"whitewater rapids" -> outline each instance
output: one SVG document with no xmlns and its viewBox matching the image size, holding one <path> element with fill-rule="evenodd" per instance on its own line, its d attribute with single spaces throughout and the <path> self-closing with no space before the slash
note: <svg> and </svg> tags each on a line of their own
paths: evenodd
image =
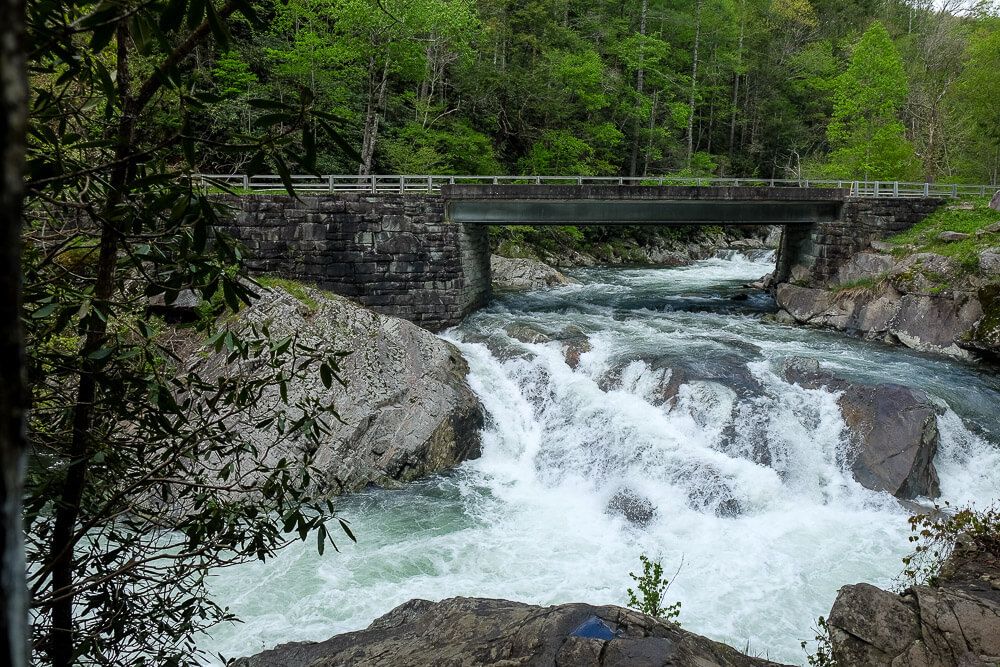
<svg viewBox="0 0 1000 667">
<path fill-rule="evenodd" d="M 799 641 L 812 639 L 816 617 L 827 614 L 840 586 L 861 581 L 891 587 L 909 550 L 907 512 L 893 497 L 862 488 L 849 473 L 849 440 L 833 394 L 789 385 L 775 373 L 782 359 L 792 356 L 812 357 L 840 376 L 865 382 L 898 382 L 923 389 L 941 404 L 941 447 L 936 459 L 944 502 L 985 506 L 1000 498 L 1000 382 L 972 366 L 823 332 L 779 325 L 767 319 L 775 304 L 763 293 L 734 301 L 744 285 L 773 269 L 773 256 L 730 254 L 677 269 L 592 269 L 573 272 L 581 285 L 502 297 L 444 336 L 460 348 L 471 368 L 469 382 L 488 412 L 481 458 L 396 492 L 374 490 L 342 500 L 339 513 L 351 520 L 359 544 L 339 539 L 340 552 L 317 557 L 313 541 L 291 547 L 273 561 L 224 570 L 212 579 L 212 591 L 246 623 L 216 628 L 199 645 L 229 657 L 249 655 L 283 642 L 321 639 L 360 628 L 411 597 L 437 600 L 456 595 L 503 598 L 538 604 L 577 602 L 623 604 L 641 553 L 661 560 L 670 576 L 677 570 L 668 598 L 682 602 L 680 621 L 686 629 L 772 659 L 801 665 L 806 660 Z M 606 509 L 613 495 L 625 489 L 648 500 L 656 509 L 651 521 L 641 527 Z M 519 329 L 557 337 L 569 330 L 590 345 L 574 370 L 567 362 L 560 341 L 522 343 L 507 333 Z M 688 381 L 670 403 L 658 401 L 663 368 L 696 368 L 728 381 Z"/>
</svg>

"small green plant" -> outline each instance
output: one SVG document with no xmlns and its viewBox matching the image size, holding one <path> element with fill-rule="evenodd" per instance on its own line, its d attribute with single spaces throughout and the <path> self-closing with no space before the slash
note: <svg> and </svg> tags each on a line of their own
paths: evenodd
<svg viewBox="0 0 1000 667">
<path fill-rule="evenodd" d="M 629 576 L 636 582 L 639 595 L 631 588 L 627 589 L 629 607 L 644 614 L 680 625 L 676 620 L 680 614 L 681 602 L 664 606 L 666 594 L 670 586 L 670 580 L 664 578 L 662 566 L 660 560 L 652 561 L 644 554 L 639 556 L 644 570 L 640 576 L 630 572 Z"/>
<path fill-rule="evenodd" d="M 816 633 L 814 638 L 815 652 L 811 654 L 807 652 L 807 664 L 811 667 L 836 667 L 837 664 L 833 656 L 832 645 L 828 623 L 824 617 L 820 616 L 814 629 Z M 800 645 L 804 651 L 807 651 L 808 641 L 802 641 Z"/>
<path fill-rule="evenodd" d="M 993 554 L 1000 555 L 1000 507 L 991 506 L 981 511 L 968 507 L 953 511 L 947 502 L 944 507 L 936 505 L 931 513 L 913 516 L 909 518 L 912 534 L 908 541 L 916 544 L 914 552 L 903 558 L 904 569 L 900 578 L 900 588 L 923 584 L 934 585 L 944 564 L 952 553 L 960 536 L 964 535 Z"/>
<path fill-rule="evenodd" d="M 309 292 L 306 286 L 298 282 L 273 276 L 262 276 L 257 279 L 258 284 L 266 288 L 281 288 L 308 308 L 312 313 L 319 309 L 319 303 Z"/>
</svg>

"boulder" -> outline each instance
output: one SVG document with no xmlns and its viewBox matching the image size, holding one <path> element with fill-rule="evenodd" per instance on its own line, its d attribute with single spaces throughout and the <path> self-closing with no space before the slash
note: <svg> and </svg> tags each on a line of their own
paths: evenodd
<svg viewBox="0 0 1000 667">
<path fill-rule="evenodd" d="M 938 234 L 937 239 L 946 242 L 953 242 L 965 240 L 971 237 L 970 234 L 952 231 L 945 231 Z"/>
<path fill-rule="evenodd" d="M 989 205 L 994 210 L 1000 211 L 1000 189 L 993 196 Z"/>
<path fill-rule="evenodd" d="M 618 491 L 612 496 L 607 505 L 607 510 L 609 514 L 621 516 L 631 523 L 641 527 L 647 526 L 656 515 L 656 509 L 650 500 L 627 488 Z"/>
<path fill-rule="evenodd" d="M 493 254 L 491 258 L 491 268 L 492 284 L 495 289 L 502 290 L 529 290 L 573 284 L 577 282 L 566 276 L 556 269 L 537 260 L 518 258 L 508 258 Z"/>
<path fill-rule="evenodd" d="M 888 255 L 871 252 L 858 252 L 839 268 L 834 284 L 845 284 L 867 279 L 877 279 L 890 271 L 894 264 L 894 259 Z"/>
<path fill-rule="evenodd" d="M 786 380 L 809 389 L 825 388 L 840 393 L 838 404 L 857 450 L 852 466 L 853 477 L 868 489 L 888 492 L 898 498 L 937 497 L 940 493 L 939 481 L 933 460 L 939 445 L 939 434 L 937 428 L 937 408 L 923 391 L 896 384 L 865 385 L 847 381 L 822 370 L 815 360 L 792 359 L 783 362 L 782 373 Z"/>
<path fill-rule="evenodd" d="M 287 644 L 235 662 L 234 667 L 335 667 L 354 665 L 369 667 L 410 667 L 427 664 L 442 667 L 476 667 L 490 665 L 545 667 L 567 666 L 578 667 L 761 667 L 777 665 L 767 660 L 747 656 L 732 648 L 686 631 L 677 626 L 621 607 L 572 604 L 544 607 L 502 600 L 474 598 L 450 598 L 437 603 L 412 599 L 372 623 L 367 629 L 336 636 L 323 642 Z"/>
<path fill-rule="evenodd" d="M 793 318 L 796 322 L 805 324 L 817 319 L 821 319 L 831 314 L 835 299 L 835 295 L 826 289 L 802 287 L 788 283 L 782 283 L 777 286 L 776 293 L 776 300 L 779 306 Z"/>
<path fill-rule="evenodd" d="M 316 368 L 305 379 L 289 381 L 287 389 L 290 402 L 318 395 L 335 406 L 341 420 L 328 420 L 329 432 L 322 437 L 314 465 L 327 473 L 328 492 L 343 493 L 359 490 L 371 484 L 390 488 L 419 477 L 441 471 L 480 454 L 480 433 L 483 423 L 483 408 L 466 381 L 468 366 L 456 347 L 408 321 L 374 313 L 342 297 L 303 285 L 298 298 L 281 288 L 262 289 L 260 299 L 240 312 L 233 327 L 267 324 L 275 339 L 295 334 L 300 342 L 320 348 L 331 343 L 334 349 L 350 352 L 338 362 L 346 387 L 336 382 L 326 389 Z M 279 439 L 271 432 L 256 431 L 251 419 L 233 425 L 267 452 L 265 463 L 293 457 L 305 443 L 295 439 Z M 187 355 L 209 381 L 226 372 L 252 372 L 253 368 L 234 370 L 223 364 L 225 351 L 215 354 L 193 346 Z M 265 405 L 275 400 L 279 388 L 268 388 L 258 403 Z"/>
<path fill-rule="evenodd" d="M 978 296 L 978 301 L 982 306 L 983 314 L 966 336 L 960 339 L 959 343 L 963 348 L 995 362 L 1000 364 L 1000 285 L 992 284 L 980 289 Z"/>
<path fill-rule="evenodd" d="M 995 247 L 982 251 L 979 255 L 979 265 L 981 275 L 990 278 L 995 278 L 1000 277 L 1000 248 Z"/>
<path fill-rule="evenodd" d="M 891 593 L 867 584 L 846 586 L 840 590 L 828 618 L 833 657 L 839 665 L 862 665 L 870 667 L 991 667 L 1000 663 L 1000 557 L 995 544 L 978 543 L 970 538 L 962 537 L 933 585 L 917 585 L 899 594 Z"/>
</svg>

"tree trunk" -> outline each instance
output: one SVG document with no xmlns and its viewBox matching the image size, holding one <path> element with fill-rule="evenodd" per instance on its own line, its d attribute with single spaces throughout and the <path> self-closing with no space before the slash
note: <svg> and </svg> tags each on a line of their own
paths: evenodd
<svg viewBox="0 0 1000 667">
<path fill-rule="evenodd" d="M 27 94 L 24 23 L 24 0 L 0 0 L 0 144 L 0 265 L 0 365 L 4 379 L 0 386 L 0 664 L 21 667 L 28 666 L 28 628 L 23 539 L 22 498 L 26 455 L 25 412 L 27 401 L 21 326 L 21 263 L 20 259 Z"/>
<path fill-rule="evenodd" d="M 52 581 L 52 625 L 48 649 L 53 667 L 70 667 L 74 664 L 75 640 L 73 630 L 74 538 L 89 469 L 97 390 L 97 362 L 91 361 L 90 356 L 101 348 L 107 337 L 106 319 L 94 317 L 90 325 L 81 353 L 83 362 L 73 415 L 72 438 L 69 448 L 71 462 L 67 469 L 61 496 L 56 505 L 49 559 Z M 117 128 L 114 166 L 111 171 L 109 197 L 103 216 L 94 294 L 96 303 L 109 302 L 114 295 L 116 270 L 120 233 L 112 221 L 116 219 L 114 211 L 123 201 L 135 159 L 134 149 L 136 109 L 131 89 L 131 74 L 129 64 L 130 34 L 127 21 L 119 22 L 116 34 L 117 50 L 116 85 L 121 116 Z"/>
<path fill-rule="evenodd" d="M 739 107 L 739 94 L 744 42 L 746 18 L 745 15 L 745 0 L 741 4 L 741 10 L 740 31 L 738 43 L 737 64 L 734 74 L 732 104 L 730 122 L 729 143 L 730 169 L 735 158 L 735 142 L 736 130 Z"/>
<path fill-rule="evenodd" d="M 693 47 L 693 56 L 691 85 L 689 103 L 689 113 L 687 127 L 687 147 L 686 166 L 690 168 L 694 151 L 694 125 L 695 105 L 697 89 L 698 65 L 701 30 L 701 21 L 703 0 L 697 0 L 696 7 L 695 25 L 696 29 L 695 39 Z"/>
<path fill-rule="evenodd" d="M 376 77 L 374 56 L 370 61 L 369 90 L 361 155 L 362 159 L 359 169 L 359 175 L 366 176 L 371 174 L 376 141 L 377 141 L 380 118 L 380 113 L 385 104 L 386 93 L 388 80 L 389 60 L 387 55 L 383 68 L 380 82 Z"/>
<path fill-rule="evenodd" d="M 637 114 L 634 121 L 633 141 L 629 171 L 629 176 L 636 176 L 640 138 L 639 134 L 640 120 Z M 641 102 L 644 90 L 644 51 L 640 53 L 640 61 L 637 73 L 637 79 L 636 88 L 638 100 Z M 646 27 L 648 8 L 648 0 L 643 0 L 642 3 L 640 17 L 639 33 L 643 38 L 646 33 Z"/>
</svg>

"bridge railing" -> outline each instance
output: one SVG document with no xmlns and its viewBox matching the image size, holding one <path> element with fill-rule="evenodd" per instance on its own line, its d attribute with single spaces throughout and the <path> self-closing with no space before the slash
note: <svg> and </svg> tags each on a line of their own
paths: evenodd
<svg viewBox="0 0 1000 667">
<path fill-rule="evenodd" d="M 847 189 L 854 197 L 881 197 L 904 198 L 929 197 L 953 198 L 984 196 L 996 190 L 998 186 L 924 183 L 892 181 L 861 181 L 839 180 L 686 177 L 521 176 L 422 175 L 292 175 L 290 179 L 294 191 L 305 194 L 333 193 L 406 194 L 437 194 L 444 185 L 457 184 L 492 185 L 600 185 L 726 187 L 806 187 Z M 216 174 L 196 174 L 192 177 L 197 184 L 207 188 L 262 193 L 281 193 L 286 189 L 279 175 Z"/>
</svg>

